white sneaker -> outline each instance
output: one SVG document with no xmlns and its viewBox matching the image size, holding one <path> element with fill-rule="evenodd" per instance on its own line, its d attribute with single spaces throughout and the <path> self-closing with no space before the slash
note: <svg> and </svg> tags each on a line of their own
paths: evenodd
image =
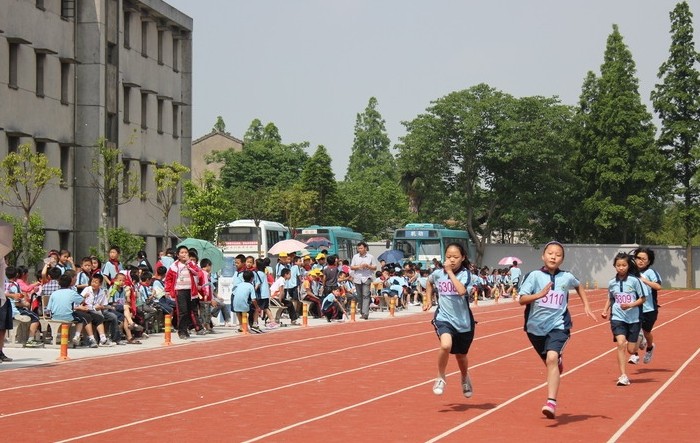
<svg viewBox="0 0 700 443">
<path fill-rule="evenodd" d="M 435 381 L 433 388 L 433 393 L 436 395 L 442 395 L 444 391 L 444 388 L 447 382 L 443 379 L 439 378 Z"/>
<path fill-rule="evenodd" d="M 629 379 L 626 375 L 622 375 L 618 378 L 617 385 L 618 386 L 629 386 L 631 383 Z"/>
<path fill-rule="evenodd" d="M 638 355 L 631 355 L 628 361 L 628 363 L 636 365 L 637 364 L 638 364 L 640 359 Z"/>
<path fill-rule="evenodd" d="M 644 356 L 643 362 L 646 364 L 650 363 L 653 357 L 653 354 L 658 344 L 654 343 L 653 342 L 653 346 L 647 350 Z"/>
<path fill-rule="evenodd" d="M 462 380 L 462 389 L 464 397 L 469 398 L 471 398 L 473 394 L 473 390 L 470 378 L 468 372 L 466 378 Z"/>
</svg>

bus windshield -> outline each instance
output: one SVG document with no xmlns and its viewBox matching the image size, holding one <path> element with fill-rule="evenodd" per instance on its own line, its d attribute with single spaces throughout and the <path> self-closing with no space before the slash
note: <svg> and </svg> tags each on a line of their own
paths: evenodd
<svg viewBox="0 0 700 443">
<path fill-rule="evenodd" d="M 403 251 L 404 257 L 414 261 L 428 262 L 434 258 L 441 260 L 442 247 L 439 239 L 431 240 L 420 240 L 396 239 L 395 244 L 396 249 Z"/>
<path fill-rule="evenodd" d="M 258 230 L 254 227 L 224 227 L 219 230 L 218 237 L 218 243 L 221 245 L 228 245 L 253 242 L 257 243 L 258 235 Z"/>
</svg>

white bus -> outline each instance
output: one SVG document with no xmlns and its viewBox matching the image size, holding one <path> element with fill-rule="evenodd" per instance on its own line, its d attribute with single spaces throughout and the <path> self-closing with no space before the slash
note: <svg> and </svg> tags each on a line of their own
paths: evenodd
<svg viewBox="0 0 700 443">
<path fill-rule="evenodd" d="M 289 237 L 289 230 L 283 225 L 276 222 L 261 220 L 259 224 L 259 232 L 253 220 L 235 220 L 228 224 L 219 226 L 217 230 L 216 246 L 224 252 L 224 264 L 218 282 L 218 295 L 224 299 L 225 303 L 230 304 L 233 287 L 233 277 L 235 272 L 234 257 L 240 254 L 257 258 L 267 256 L 267 251 L 276 243 Z M 260 238 L 260 245 L 258 248 L 258 238 Z"/>
</svg>

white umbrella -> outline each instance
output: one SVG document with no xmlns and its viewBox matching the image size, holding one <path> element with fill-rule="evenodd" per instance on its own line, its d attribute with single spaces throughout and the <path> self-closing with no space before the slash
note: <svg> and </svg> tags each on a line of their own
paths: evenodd
<svg viewBox="0 0 700 443">
<path fill-rule="evenodd" d="M 0 259 L 9 253 L 13 248 L 13 231 L 14 229 L 12 225 L 4 221 L 0 220 Z"/>
<path fill-rule="evenodd" d="M 286 239 L 288 240 L 283 240 L 273 245 L 268 251 L 269 254 L 276 255 L 283 252 L 288 253 L 299 251 L 307 247 L 307 245 L 297 240 L 291 239 Z"/>
</svg>

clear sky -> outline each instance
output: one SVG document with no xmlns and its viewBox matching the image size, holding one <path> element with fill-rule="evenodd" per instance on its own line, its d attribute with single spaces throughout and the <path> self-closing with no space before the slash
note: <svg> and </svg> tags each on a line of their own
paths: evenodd
<svg viewBox="0 0 700 443">
<path fill-rule="evenodd" d="M 670 42 L 670 13 L 677 1 L 673 0 L 169 0 L 166 1 L 194 19 L 193 138 L 209 133 L 219 114 L 224 118 L 228 132 L 240 139 L 254 118 L 277 125 L 284 143 L 309 141 L 309 155 L 321 144 L 329 150 L 337 180 L 344 178 L 351 149 L 356 116 L 374 95 L 393 144 L 405 133 L 401 122 L 413 119 L 439 97 L 483 82 L 515 96 L 559 96 L 564 104 L 576 104 L 587 71 L 599 72 L 607 39 L 616 23 L 636 62 L 641 95 L 651 113 L 649 98 L 660 64 L 667 59 Z M 700 49 L 700 1 L 690 0 L 696 38 L 696 48 Z"/>
</svg>

